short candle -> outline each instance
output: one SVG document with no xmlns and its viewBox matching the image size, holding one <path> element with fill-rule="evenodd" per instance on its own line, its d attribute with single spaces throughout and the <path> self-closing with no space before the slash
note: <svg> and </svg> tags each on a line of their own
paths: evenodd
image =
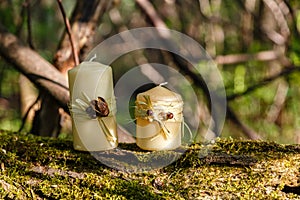
<svg viewBox="0 0 300 200">
<path fill-rule="evenodd" d="M 169 150 L 178 148 L 181 144 L 182 127 L 183 119 L 183 103 L 182 99 L 180 95 L 160 85 L 145 92 L 138 94 L 136 100 L 135 119 L 136 117 L 136 142 L 138 146 L 142 149 L 147 150 Z"/>
<path fill-rule="evenodd" d="M 113 87 L 112 68 L 108 66 L 95 62 L 82 62 L 80 65 L 68 71 L 70 95 L 70 108 L 72 120 L 73 143 L 74 149 L 82 151 L 99 151 L 108 150 L 117 147 L 117 126 L 115 117 L 116 109 L 116 105 Z"/>
</svg>

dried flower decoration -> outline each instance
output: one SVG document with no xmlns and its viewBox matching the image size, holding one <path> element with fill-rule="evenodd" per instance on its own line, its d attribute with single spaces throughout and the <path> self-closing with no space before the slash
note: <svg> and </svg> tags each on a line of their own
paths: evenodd
<svg viewBox="0 0 300 200">
<path fill-rule="evenodd" d="M 85 116 L 92 120 L 97 119 L 101 128 L 107 139 L 112 146 L 117 142 L 117 138 L 112 133 L 111 134 L 109 129 L 106 125 L 103 120 L 103 117 L 106 117 L 111 115 L 111 113 L 108 104 L 104 98 L 102 97 L 98 97 L 97 99 L 91 100 L 83 91 L 82 93 L 83 99 L 79 98 L 75 99 L 75 103 L 70 106 L 71 111 L 74 113 Z"/>
</svg>

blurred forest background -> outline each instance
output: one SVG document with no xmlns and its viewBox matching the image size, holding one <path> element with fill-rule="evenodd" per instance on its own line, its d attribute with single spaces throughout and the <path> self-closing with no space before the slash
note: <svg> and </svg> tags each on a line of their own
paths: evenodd
<svg viewBox="0 0 300 200">
<path fill-rule="evenodd" d="M 217 64 L 223 78 L 227 93 L 228 109 L 227 117 L 222 133 L 222 137 L 245 138 L 270 140 L 282 143 L 300 143 L 300 1 L 294 0 L 161 0 L 87 0 L 83 1 L 65 0 L 61 1 L 37 0 L 0 0 L 0 128 L 16 131 L 20 130 L 40 135 L 59 137 L 67 137 L 70 132 L 70 124 L 66 106 L 68 95 L 66 90 L 55 89 L 55 92 L 47 91 L 47 85 L 51 82 L 43 82 L 38 76 L 32 76 L 33 72 L 48 77 L 66 86 L 66 72 L 77 63 L 83 60 L 89 51 L 103 40 L 122 31 L 140 27 L 153 26 L 174 29 L 191 37 L 201 44 Z M 144 50 L 135 52 L 118 60 L 111 66 L 122 65 L 118 71 L 114 71 L 115 81 L 133 66 L 149 62 L 164 63 L 185 72 L 186 70 L 162 51 Z M 201 127 L 207 126 L 210 115 L 205 93 L 190 73 L 185 74 L 193 84 L 201 101 Z M 72 56 L 74 51 L 78 56 Z"/>
</svg>

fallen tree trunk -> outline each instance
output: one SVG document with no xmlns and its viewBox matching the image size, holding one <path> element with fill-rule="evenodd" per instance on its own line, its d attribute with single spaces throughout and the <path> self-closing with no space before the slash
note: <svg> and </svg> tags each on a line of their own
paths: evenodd
<svg viewBox="0 0 300 200">
<path fill-rule="evenodd" d="M 207 145 L 201 144 L 194 144 L 190 146 L 182 146 L 186 150 L 177 160 L 162 168 L 140 173 L 120 171 L 107 167 L 99 162 L 91 154 L 73 150 L 72 141 L 38 137 L 32 135 L 18 134 L 0 131 L 0 199 L 103 199 L 300 199 L 299 171 L 300 165 L 300 145 L 282 145 L 270 142 L 243 140 L 221 139 L 212 144 Z M 135 161 L 148 162 L 152 159 L 170 158 L 171 154 L 179 151 L 156 151 L 158 157 L 151 157 L 152 152 L 141 151 L 135 144 L 120 144 L 118 149 L 102 152 L 108 160 L 118 160 L 119 168 L 123 167 L 138 171 L 140 170 L 140 165 L 134 165 Z M 130 154 L 129 160 L 122 159 L 126 154 Z"/>
</svg>

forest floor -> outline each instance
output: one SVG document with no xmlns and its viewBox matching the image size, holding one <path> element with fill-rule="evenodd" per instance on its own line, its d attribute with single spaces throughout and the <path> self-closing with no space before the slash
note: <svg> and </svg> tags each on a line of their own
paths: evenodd
<svg viewBox="0 0 300 200">
<path fill-rule="evenodd" d="M 73 150 L 72 142 L 68 140 L 37 137 L 29 134 L 0 131 L 0 199 L 300 199 L 300 145 L 282 145 L 271 142 L 225 139 L 216 139 L 215 143 L 205 144 L 195 144 L 173 151 L 153 153 L 139 150 L 134 144 L 120 144 L 123 150 L 118 150 L 92 155 L 87 152 L 80 152 Z M 173 158 L 174 162 L 158 169 L 146 169 L 152 162 L 156 163 L 169 158 Z M 109 168 L 97 160 L 101 159 L 109 164 L 113 162 L 117 169 Z M 142 165 L 143 161 L 147 165 Z M 121 158 L 125 155 L 126 159 Z"/>
</svg>

